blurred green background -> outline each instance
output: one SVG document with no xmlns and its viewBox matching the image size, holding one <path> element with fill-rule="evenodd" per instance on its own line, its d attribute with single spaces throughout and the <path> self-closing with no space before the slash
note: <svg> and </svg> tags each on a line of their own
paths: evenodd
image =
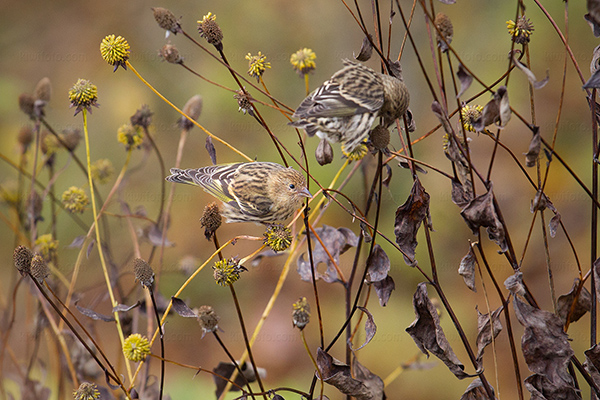
<svg viewBox="0 0 600 400">
<path fill-rule="evenodd" d="M 241 73 L 247 70 L 246 53 L 263 52 L 272 66 L 263 77 L 272 95 L 294 109 L 305 96 L 304 81 L 294 72 L 288 60 L 294 51 L 307 46 L 317 54 L 317 68 L 310 76 L 311 91 L 341 67 L 341 60 L 358 53 L 363 35 L 341 0 L 310 0 L 302 2 L 267 0 L 240 1 L 164 2 L 127 1 L 82 2 L 62 1 L 1 2 L 0 31 L 0 146 L 3 155 L 18 163 L 17 133 L 29 119 L 19 111 L 17 99 L 22 92 L 31 92 L 43 76 L 52 79 L 53 97 L 46 109 L 47 119 L 57 131 L 82 125 L 81 117 L 69 109 L 68 90 L 80 77 L 97 84 L 100 107 L 89 116 L 92 160 L 108 157 L 119 172 L 127 154 L 116 138 L 117 129 L 144 103 L 154 112 L 152 132 L 168 167 L 174 164 L 178 140 L 177 113 L 159 99 L 129 71 L 114 71 L 100 58 L 99 43 L 106 34 L 123 35 L 131 45 L 131 63 L 157 89 L 180 108 L 194 94 L 201 94 L 204 100 L 200 124 L 259 161 L 279 161 L 279 156 L 264 130 L 250 117 L 241 113 L 231 93 L 202 81 L 178 66 L 161 61 L 157 51 L 168 41 L 178 47 L 189 67 L 223 85 L 235 89 L 235 82 L 224 68 L 180 35 L 167 37 L 154 20 L 151 7 L 165 7 L 181 18 L 182 28 L 205 44 L 196 32 L 196 20 L 211 11 L 224 32 L 224 49 L 232 66 Z M 473 237 L 450 199 L 450 182 L 432 171 L 420 178 L 431 197 L 432 237 L 441 282 L 474 346 L 477 323 L 474 306 L 487 313 L 484 291 L 478 278 L 478 293 L 468 292 L 456 270 Z M 314 372 L 297 331 L 291 324 L 291 303 L 306 295 L 313 308 L 313 320 L 306 332 L 309 344 L 316 353 L 318 332 L 312 287 L 292 271 L 255 347 L 256 362 L 268 370 L 267 387 L 290 386 L 307 391 Z M 505 21 L 515 18 L 516 2 L 462 1 L 452 6 L 434 2 L 437 11 L 443 11 L 454 21 L 454 48 L 472 71 L 489 84 L 505 71 L 510 42 Z M 390 255 L 396 290 L 384 309 L 372 295 L 369 304 L 379 330 L 372 343 L 357 353 L 361 363 L 383 378 L 420 352 L 404 329 L 415 319 L 410 301 L 418 282 L 424 281 L 417 271 L 406 266 L 401 256 L 382 240 L 381 245 Z M 160 291 L 168 299 L 187 278 L 178 265 L 185 256 L 196 257 L 198 264 L 213 252 L 213 244 L 205 240 L 199 221 L 203 206 L 212 199 L 208 194 L 192 187 L 177 187 L 168 237 L 176 246 L 165 249 Z M 552 139 L 561 90 L 565 51 L 553 28 L 534 2 L 526 2 L 528 15 L 535 27 L 530 46 L 532 69 L 540 80 L 548 69 L 550 84 L 535 92 L 535 117 L 544 138 Z M 556 149 L 583 180 L 589 184 L 591 155 L 590 116 L 579 79 L 570 60 L 567 67 L 566 90 Z M 532 217 L 528 207 L 535 193 L 507 153 L 500 150 L 491 179 L 518 255 L 522 255 Z M 577 250 L 584 273 L 589 269 L 589 201 L 561 166 L 553 162 L 546 191 L 560 212 Z M 156 218 L 162 177 L 154 153 L 144 150 L 134 151 L 131 168 L 108 211 L 122 214 L 121 201 L 133 208 L 144 207 L 150 218 Z M 172 316 L 165 325 L 167 358 L 210 369 L 226 358 L 212 336 L 200 340 L 201 331 L 195 320 Z M 433 356 L 430 369 L 405 371 L 386 388 L 388 398 L 458 399 L 469 382 L 458 380 Z M 212 305 L 221 317 L 222 337 L 234 355 L 240 356 L 244 348 L 230 294 L 214 283 L 210 268 L 206 268 L 182 295 L 189 306 Z M 256 325 L 277 281 L 285 256 L 266 260 L 245 274 L 236 286 L 249 330 Z M 407 42 L 402 59 L 404 78 L 411 93 L 411 107 L 417 124 L 416 139 L 438 124 L 430 109 L 432 98 L 412 48 Z M 538 218 L 521 266 L 527 283 L 543 309 L 552 310 L 541 231 Z M 77 288 L 80 304 L 106 314 L 111 313 L 96 250 L 84 262 Z M 9 342 L 18 363 L 27 364 L 34 328 L 24 323 L 37 313 L 29 286 L 21 286 L 16 298 L 18 316 Z M 583 2 L 570 2 L 569 7 L 569 41 L 586 80 L 593 48 L 598 44 L 585 20 Z M 167 365 L 166 390 L 174 399 L 211 398 L 213 389 L 210 376 Z M 129 300 L 143 298 L 127 266 L 133 255 L 133 245 L 126 219 L 109 218 L 112 245 L 124 288 L 134 291 Z M 487 376 L 502 398 L 515 398 L 516 390 L 505 331 L 497 338 L 497 364 L 489 348 L 485 366 Z M 11 295 L 16 277 L 10 261 L 15 242 L 10 226 L 15 220 L 13 209 L 1 205 L 0 250 L 4 278 L 0 282 L 2 311 L 12 307 Z M 393 239 L 394 210 L 405 201 L 412 183 L 409 172 L 392 163 L 393 177 L 383 196 L 382 231 Z M 557 294 L 567 293 L 578 271 L 565 236 L 561 233 L 549 241 Z M 344 306 L 341 286 L 319 283 L 326 338 L 332 338 L 343 322 Z M 79 251 L 66 246 L 84 231 L 61 213 L 58 228 L 60 270 L 68 277 Z M 442 151 L 442 133 L 438 131 L 413 147 L 417 158 L 450 172 L 450 165 Z M 299 158 L 296 133 L 278 112 L 262 107 L 261 112 L 274 133 Z M 500 137 L 522 162 L 530 140 L 530 132 L 514 117 Z M 411 31 L 431 80 L 435 82 L 430 46 L 422 12 L 417 6 Z M 181 166 L 198 167 L 211 164 L 204 147 L 206 135 L 195 128 L 190 134 Z M 70 163 L 55 181 L 57 195 L 72 185 L 86 187 L 87 181 L 63 150 L 57 157 L 57 170 Z M 512 106 L 530 120 L 528 80 L 515 70 L 508 89 Z M 317 139 L 306 140 L 312 172 L 326 186 L 344 161 L 336 144 L 334 164 L 319 168 L 313 157 Z M 493 143 L 488 137 L 472 135 L 474 163 L 486 172 Z M 589 345 L 587 316 L 568 330 L 578 358 Z M 470 374 L 474 371 L 450 319 L 442 312 L 442 322 L 452 346 Z M 333 203 L 321 223 L 348 227 L 358 234 L 359 225 Z M 251 224 L 224 225 L 218 232 L 222 242 L 238 234 L 261 236 L 264 228 Z M 499 283 L 513 272 L 493 244 L 483 239 Z M 97 324 L 104 349 L 121 361 L 115 329 Z M 364 207 L 364 190 L 369 184 L 358 173 L 344 191 Z M 391 54 L 396 58 L 405 32 L 398 14 L 393 20 Z M 242 241 L 226 250 L 226 256 L 245 256 L 257 248 L 257 242 Z M 544 3 L 559 26 L 564 29 L 564 2 Z M 9 187 L 18 174 L 4 161 L 0 165 L 0 184 Z M 422 269 L 430 271 L 423 232 L 419 232 L 417 254 Z M 240 161 L 237 155 L 215 142 L 218 163 Z M 49 204 L 46 200 L 40 233 L 49 233 Z M 368 26 L 372 27 L 370 2 L 360 2 Z M 13 361 L 4 359 L 4 378 L 12 378 Z M 490 307 L 500 305 L 486 278 Z M 389 3 L 380 4 L 386 32 Z M 331 353 L 343 360 L 343 339 Z M 463 98 L 477 94 L 482 87 L 474 83 Z M 523 328 L 513 319 L 517 346 Z M 344 255 L 342 265 L 348 272 L 353 255 Z M 54 374 L 48 370 L 45 383 L 54 388 Z M 364 170 L 372 174 L 375 162 L 371 156 Z M 332 399 L 343 398 L 329 387 L 325 393 Z M 142 255 L 147 258 L 151 245 L 142 243 Z M 89 209 L 81 218 L 89 224 L 93 218 Z M 474 103 L 484 105 L 490 97 L 486 94 Z M 392 146 L 400 148 L 398 136 L 393 133 Z M 133 220 L 136 229 L 143 230 L 145 222 Z M 526 365 L 521 361 L 522 378 L 529 375 Z M 81 145 L 76 152 L 84 160 L 85 150 Z M 407 15 L 412 3 L 402 0 Z M 110 184 L 100 187 L 105 198 Z M 158 374 L 158 364 L 153 361 L 152 372 Z M 47 183 L 47 173 L 42 170 L 41 179 Z"/>
</svg>

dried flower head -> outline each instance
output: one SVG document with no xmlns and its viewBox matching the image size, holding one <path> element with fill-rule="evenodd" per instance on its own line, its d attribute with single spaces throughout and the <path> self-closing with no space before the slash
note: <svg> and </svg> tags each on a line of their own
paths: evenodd
<svg viewBox="0 0 600 400">
<path fill-rule="evenodd" d="M 521 44 L 525 44 L 530 41 L 530 37 L 534 30 L 533 24 L 531 23 L 529 19 L 523 15 L 518 17 L 516 23 L 512 20 L 506 21 L 508 31 L 512 38 L 515 43 Z"/>
<path fill-rule="evenodd" d="M 352 151 L 348 151 L 345 144 L 343 145 L 342 146 L 342 152 L 345 157 L 352 161 L 356 161 L 360 160 L 366 156 L 368 152 L 368 150 L 366 145 L 364 142 L 356 146 Z"/>
<path fill-rule="evenodd" d="M 146 356 L 150 354 L 150 347 L 148 339 L 140 334 L 136 333 L 131 335 L 123 342 L 123 353 L 127 359 L 134 362 L 138 362 L 144 360 Z"/>
<path fill-rule="evenodd" d="M 389 130 L 381 125 L 378 125 L 370 131 L 370 141 L 373 146 L 376 150 L 382 151 L 382 150 L 386 149 L 389 144 L 390 140 L 390 134 Z"/>
<path fill-rule="evenodd" d="M 309 323 L 310 319 L 310 307 L 306 298 L 307 297 L 301 297 L 297 302 L 293 304 L 293 326 L 298 328 L 299 330 L 303 330 L 305 326 Z"/>
<path fill-rule="evenodd" d="M 24 125 L 20 130 L 18 134 L 17 139 L 18 142 L 21 146 L 22 153 L 25 153 L 28 149 L 34 138 L 34 131 L 32 126 L 30 125 Z"/>
<path fill-rule="evenodd" d="M 161 28 L 169 32 L 176 34 L 182 32 L 181 26 L 179 21 L 171 11 L 167 9 L 160 7 L 152 8 L 153 14 L 156 21 Z"/>
<path fill-rule="evenodd" d="M 33 96 L 27 93 L 22 93 L 19 97 L 18 99 L 19 107 L 23 113 L 24 113 L 32 118 L 34 118 L 34 106 L 35 100 Z"/>
<path fill-rule="evenodd" d="M 182 111 L 188 116 L 194 120 L 196 120 L 200 117 L 202 109 L 203 100 L 201 95 L 193 95 L 186 103 Z M 190 130 L 194 125 L 187 117 L 182 116 L 179 121 L 179 125 L 181 129 L 186 130 Z"/>
<path fill-rule="evenodd" d="M 108 159 L 100 159 L 96 161 L 91 165 L 91 174 L 94 181 L 100 184 L 104 184 L 108 182 L 114 173 L 114 168 L 111 161 Z"/>
<path fill-rule="evenodd" d="M 199 308 L 197 312 L 198 315 L 197 319 L 199 324 L 203 331 L 202 338 L 207 333 L 215 332 L 218 328 L 218 322 L 220 318 L 211 306 L 204 305 Z"/>
<path fill-rule="evenodd" d="M 183 59 L 180 54 L 178 49 L 174 45 L 170 44 L 165 44 L 159 51 L 159 56 L 164 60 L 170 63 L 177 64 L 183 64 Z"/>
<path fill-rule="evenodd" d="M 31 276 L 35 279 L 41 284 L 50 274 L 46 261 L 41 255 L 37 254 L 31 259 Z"/>
<path fill-rule="evenodd" d="M 479 105 L 466 105 L 461 108 L 461 113 L 462 121 L 464 129 L 468 131 L 474 132 L 476 131 L 474 127 L 475 121 L 481 117 L 483 110 L 483 106 Z"/>
<path fill-rule="evenodd" d="M 75 116 L 84 109 L 91 112 L 91 106 L 98 107 L 97 100 L 97 87 L 88 80 L 82 79 L 78 79 L 74 86 L 70 89 L 69 94 L 69 98 L 71 105 L 70 107 L 76 107 Z"/>
<path fill-rule="evenodd" d="M 118 128 L 117 136 L 118 142 L 124 144 L 127 150 L 134 147 L 139 147 L 142 143 L 144 136 L 141 127 L 129 124 L 125 124 Z"/>
<path fill-rule="evenodd" d="M 100 393 L 97 388 L 96 384 L 87 382 L 83 382 L 76 391 L 73 392 L 74 400 L 100 400 Z"/>
<path fill-rule="evenodd" d="M 136 112 L 133 116 L 130 117 L 130 121 L 133 126 L 139 126 L 144 128 L 148 128 L 151 124 L 153 112 L 152 112 L 147 104 L 143 104 Z"/>
<path fill-rule="evenodd" d="M 293 67 L 299 75 L 303 76 L 312 71 L 316 68 L 315 59 L 316 59 L 316 55 L 312 50 L 307 48 L 303 48 L 292 54 L 290 61 Z"/>
<path fill-rule="evenodd" d="M 51 81 L 48 77 L 44 77 L 39 81 L 34 90 L 33 98 L 37 101 L 41 101 L 45 103 L 49 102 L 51 97 L 52 91 Z"/>
<path fill-rule="evenodd" d="M 229 259 L 225 259 L 215 263 L 213 267 L 213 273 L 216 283 L 222 286 L 228 286 L 239 280 L 241 272 L 245 270 L 245 268 L 238 265 L 238 263 L 233 260 Z"/>
<path fill-rule="evenodd" d="M 66 210 L 71 213 L 82 213 L 85 211 L 85 207 L 89 204 L 89 200 L 84 190 L 78 187 L 72 186 L 62 194 L 62 204 L 65 209 Z"/>
<path fill-rule="evenodd" d="M 120 66 L 126 69 L 126 62 L 129 58 L 130 46 L 126 39 L 121 36 L 116 36 L 113 34 L 105 36 L 100 46 L 100 51 L 103 59 L 109 64 L 114 66 L 114 72 Z"/>
<path fill-rule="evenodd" d="M 436 16 L 434 23 L 438 29 L 439 33 L 436 31 L 437 42 L 440 49 L 444 52 L 448 52 L 448 45 L 452 42 L 453 36 L 453 27 L 452 23 L 450 19 L 445 13 L 439 12 Z M 445 39 L 445 42 L 441 39 Z"/>
<path fill-rule="evenodd" d="M 238 111 L 242 111 L 244 114 L 248 113 L 249 115 L 254 116 L 253 108 L 252 103 L 253 100 L 249 93 L 239 89 L 233 97 L 237 100 L 239 106 Z"/>
<path fill-rule="evenodd" d="M 48 158 L 54 154 L 61 148 L 61 144 L 55 136 L 47 130 L 42 130 L 40 137 L 40 149 L 44 155 Z"/>
<path fill-rule="evenodd" d="M 144 260 L 140 258 L 135 258 L 133 261 L 133 267 L 135 278 L 135 280 L 140 282 L 144 288 L 151 288 L 153 284 L 154 280 L 154 273 L 150 265 Z"/>
<path fill-rule="evenodd" d="M 35 250 L 47 261 L 51 260 L 56 254 L 58 250 L 59 240 L 54 240 L 52 234 L 45 234 L 38 237 L 35 241 Z"/>
<path fill-rule="evenodd" d="M 218 206 L 216 202 L 213 202 L 206 205 L 204 209 L 203 214 L 200 220 L 201 226 L 205 228 L 205 236 L 209 241 L 216 231 L 221 225 L 222 221 L 222 217 Z"/>
<path fill-rule="evenodd" d="M 290 245 L 292 241 L 292 236 L 291 231 L 288 227 L 278 224 L 273 225 L 269 225 L 264 235 L 264 241 L 274 252 L 278 252 L 286 250 Z"/>
<path fill-rule="evenodd" d="M 34 190 L 27 198 L 25 206 L 29 220 L 33 216 L 35 222 L 43 220 L 43 217 L 41 216 L 43 209 L 43 200 L 39 193 Z"/>
<path fill-rule="evenodd" d="M 266 61 L 266 55 L 264 55 L 259 51 L 257 55 L 253 56 L 249 52 L 245 57 L 249 62 L 249 68 L 248 73 L 251 77 L 255 77 L 259 83 L 261 77 L 266 70 L 271 68 L 271 63 Z"/>
<path fill-rule="evenodd" d="M 81 138 L 81 131 L 77 128 L 68 128 L 64 130 L 60 136 L 63 143 L 67 150 L 71 152 L 75 150 L 80 142 Z"/>
<path fill-rule="evenodd" d="M 216 16 L 209 12 L 207 15 L 203 16 L 203 20 L 197 21 L 198 25 L 198 29 L 200 36 L 205 38 L 209 43 L 215 46 L 218 50 L 222 50 L 222 44 L 223 34 L 221 29 L 216 22 Z"/>
<path fill-rule="evenodd" d="M 13 255 L 14 264 L 22 276 L 30 272 L 32 259 L 34 254 L 25 246 L 20 245 L 15 248 Z"/>
<path fill-rule="evenodd" d="M 333 150 L 331 145 L 327 139 L 321 139 L 315 151 L 315 156 L 317 161 L 321 166 L 329 164 L 333 161 Z"/>
</svg>

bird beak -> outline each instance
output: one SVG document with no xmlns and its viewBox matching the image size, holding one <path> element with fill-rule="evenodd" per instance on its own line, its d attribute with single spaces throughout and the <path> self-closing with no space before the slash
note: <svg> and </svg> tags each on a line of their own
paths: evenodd
<svg viewBox="0 0 600 400">
<path fill-rule="evenodd" d="M 299 194 L 297 195 L 309 198 L 310 198 L 314 197 L 312 195 L 307 188 L 302 188 L 304 189 L 297 193 Z"/>
</svg>

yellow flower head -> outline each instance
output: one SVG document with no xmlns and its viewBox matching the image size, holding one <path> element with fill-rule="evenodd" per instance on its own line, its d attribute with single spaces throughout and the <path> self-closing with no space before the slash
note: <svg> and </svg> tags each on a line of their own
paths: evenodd
<svg viewBox="0 0 600 400">
<path fill-rule="evenodd" d="M 291 231 L 288 227 L 281 225 L 278 224 L 274 225 L 270 225 L 264 234 L 264 241 L 274 252 L 278 252 L 286 250 L 291 245 L 292 239 Z"/>
<path fill-rule="evenodd" d="M 52 234 L 46 234 L 38 237 L 35 241 L 35 248 L 43 257 L 47 261 L 51 259 L 56 253 L 58 249 L 59 241 L 53 239 Z"/>
<path fill-rule="evenodd" d="M 515 43 L 521 44 L 525 44 L 530 41 L 530 37 L 534 30 L 533 24 L 531 23 L 529 19 L 523 15 L 518 17 L 516 23 L 512 20 L 506 21 L 508 31 L 512 38 Z"/>
<path fill-rule="evenodd" d="M 100 51 L 103 59 L 109 64 L 114 66 L 114 72 L 120 66 L 126 69 L 126 61 L 128 60 L 130 51 L 130 46 L 125 38 L 113 34 L 105 37 L 102 41 L 100 47 Z"/>
<path fill-rule="evenodd" d="M 75 116 L 81 111 L 85 109 L 91 112 L 91 106 L 97 106 L 97 87 L 88 80 L 82 79 L 78 79 L 74 86 L 70 89 L 69 94 L 69 99 L 71 103 L 71 107 L 76 107 Z"/>
<path fill-rule="evenodd" d="M 213 267 L 213 273 L 216 283 L 222 286 L 228 286 L 240 279 L 240 273 L 246 268 L 239 266 L 235 261 L 231 260 L 224 259 L 215 263 Z"/>
<path fill-rule="evenodd" d="M 74 400 L 100 400 L 100 393 L 97 388 L 96 384 L 87 382 L 83 382 L 76 391 L 73 392 Z"/>
<path fill-rule="evenodd" d="M 216 16 L 209 12 L 207 15 L 203 16 L 203 20 L 197 21 L 198 25 L 198 29 L 200 36 L 205 38 L 209 43 L 215 46 L 218 50 L 222 50 L 223 46 L 222 45 L 223 34 L 221 29 L 216 22 Z"/>
<path fill-rule="evenodd" d="M 127 359 L 134 362 L 138 362 L 144 360 L 146 356 L 150 354 L 150 347 L 148 339 L 137 333 L 130 335 L 125 341 L 123 345 L 123 353 Z"/>
<path fill-rule="evenodd" d="M 133 126 L 130 124 L 123 124 L 118 130 L 118 141 L 126 146 L 127 150 L 134 147 L 139 147 L 142 143 L 144 136 L 141 127 L 137 126 Z"/>
<path fill-rule="evenodd" d="M 310 72 L 316 68 L 315 59 L 316 59 L 316 55 L 312 50 L 307 48 L 303 48 L 294 53 L 290 58 L 290 62 L 297 73 L 303 76 Z"/>
<path fill-rule="evenodd" d="M 364 142 L 354 148 L 355 149 L 350 152 L 348 152 L 345 145 L 342 146 L 342 152 L 345 157 L 352 161 L 356 161 L 360 160 L 366 156 L 368 152 L 368 148 Z"/>
<path fill-rule="evenodd" d="M 83 213 L 85 209 L 89 202 L 89 200 L 84 190 L 83 189 L 72 186 L 62 194 L 62 205 L 68 212 L 73 213 Z"/>
<path fill-rule="evenodd" d="M 477 119 L 481 117 L 483 109 L 483 106 L 479 105 L 469 106 L 471 105 L 467 105 L 461 108 L 461 113 L 464 129 L 468 131 L 475 132 L 474 124 Z"/>
<path fill-rule="evenodd" d="M 94 181 L 100 184 L 104 184 L 108 182 L 114 173 L 114 169 L 112 164 L 110 160 L 106 159 L 100 159 L 96 161 L 91 165 L 91 174 Z"/>
<path fill-rule="evenodd" d="M 251 77 L 255 77 L 258 82 L 263 74 L 267 68 L 270 69 L 271 67 L 271 63 L 266 61 L 266 55 L 264 55 L 259 51 L 256 56 L 252 56 L 249 52 L 245 57 L 249 62 L 249 68 L 248 73 Z"/>
</svg>

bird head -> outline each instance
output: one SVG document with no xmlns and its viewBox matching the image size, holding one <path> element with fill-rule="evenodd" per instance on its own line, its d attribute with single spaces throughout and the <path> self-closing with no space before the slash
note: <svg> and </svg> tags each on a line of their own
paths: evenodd
<svg viewBox="0 0 600 400">
<path fill-rule="evenodd" d="M 407 88 L 403 81 L 389 75 L 382 75 L 384 92 L 384 102 L 379 114 L 384 120 L 384 126 L 386 127 L 392 124 L 397 119 L 402 117 L 407 111 L 409 106 L 410 96 Z"/>
</svg>

